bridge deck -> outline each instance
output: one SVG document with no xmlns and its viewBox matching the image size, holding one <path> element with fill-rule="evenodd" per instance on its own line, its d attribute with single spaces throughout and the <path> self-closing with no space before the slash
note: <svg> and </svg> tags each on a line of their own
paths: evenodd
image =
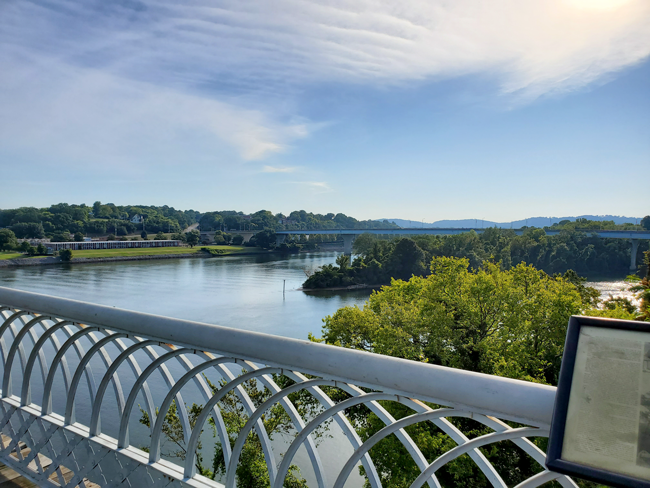
<svg viewBox="0 0 650 488">
<path fill-rule="evenodd" d="M 18 474 L 18 473 L 5 465 L 0 463 L 0 488 L 29 488 L 36 487 L 37 485 Z"/>
<path fill-rule="evenodd" d="M 37 487 L 38 485 L 20 475 L 15 471 L 4 464 L 0 463 L 0 488 L 12 488 L 17 487 L 26 488 Z M 74 472 L 62 466 L 61 466 L 48 477 L 56 483 L 60 483 L 59 476 L 62 476 L 66 482 L 71 480 L 74 475 Z M 47 457 L 39 453 L 38 458 L 40 466 L 45 470 L 51 465 L 52 461 Z M 27 457 L 31 451 L 24 443 L 20 443 L 18 447 L 20 448 L 21 457 Z M 12 439 L 4 434 L 0 434 L 3 446 L 7 446 L 11 444 Z M 85 487 L 90 488 L 100 488 L 100 486 L 84 478 Z M 10 456 L 14 458 L 18 461 L 18 456 L 16 448 L 11 451 Z M 36 464 L 34 460 L 31 464 Z M 78 484 L 76 488 L 81 488 Z"/>
</svg>

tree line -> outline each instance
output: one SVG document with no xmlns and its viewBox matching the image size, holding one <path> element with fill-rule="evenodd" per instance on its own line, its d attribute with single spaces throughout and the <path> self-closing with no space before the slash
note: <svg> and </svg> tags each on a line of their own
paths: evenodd
<svg viewBox="0 0 650 488">
<path fill-rule="evenodd" d="M 303 210 L 291 212 L 288 216 L 281 213 L 274 214 L 266 209 L 248 215 L 237 211 L 217 211 L 204 213 L 199 220 L 201 231 L 222 230 L 228 230 L 232 231 L 241 230 L 278 230 L 283 229 L 287 230 L 334 229 L 361 229 L 400 228 L 396 225 L 387 221 L 377 221 L 369 220 L 361 221 L 341 213 L 316 214 Z"/>
<path fill-rule="evenodd" d="M 113 204 L 103 204 L 98 201 L 91 206 L 62 203 L 45 208 L 25 207 L 14 209 L 0 210 L 0 228 L 9 228 L 18 239 L 40 239 L 61 234 L 104 235 L 108 233 L 123 236 L 146 230 L 151 233 L 162 232 L 180 232 L 188 226 L 196 222 L 200 214 L 192 210 L 182 211 L 166 206 L 117 206 Z M 144 227 L 139 218 L 136 223 L 130 220 L 139 215 L 144 222 Z"/>
<path fill-rule="evenodd" d="M 289 216 L 264 210 L 247 215 L 240 211 L 231 210 L 215 211 L 203 213 L 193 210 L 178 210 L 170 206 L 118 205 L 96 201 L 93 205 L 60 203 L 43 208 L 27 207 L 0 210 L 0 228 L 9 229 L 17 239 L 38 239 L 54 237 L 58 240 L 70 240 L 63 236 L 83 235 L 102 236 L 112 234 L 118 237 L 136 234 L 142 231 L 149 233 L 178 233 L 198 222 L 202 231 L 220 231 L 233 233 L 238 230 L 252 230 L 256 231 L 285 229 L 344 228 L 397 228 L 396 224 L 368 220 L 361 221 L 341 213 L 315 214 L 303 210 L 291 212 Z"/>
<path fill-rule="evenodd" d="M 305 281 L 303 288 L 324 288 L 365 284 L 370 285 L 388 284 L 392 278 L 407 280 L 412 276 L 425 276 L 431 272 L 428 265 L 434 257 L 451 257 L 466 258 L 472 268 L 479 268 L 484 261 L 499 262 L 502 269 L 509 269 L 523 262 L 531 265 L 550 274 L 563 273 L 570 269 L 580 274 L 626 275 L 629 269 L 630 257 L 630 245 L 628 240 L 601 238 L 588 232 L 569 227 L 561 229 L 560 234 L 549 236 L 543 229 L 529 228 L 520 236 L 510 229 L 488 228 L 481 235 L 473 231 L 455 235 L 422 235 L 409 238 L 386 239 L 370 234 L 363 234 L 356 239 L 353 245 L 354 252 L 359 255 L 351 262 L 347 257 L 340 257 L 336 265 L 325 265 Z M 642 252 L 648 248 L 648 241 L 641 241 L 637 264 L 642 265 Z"/>
</svg>

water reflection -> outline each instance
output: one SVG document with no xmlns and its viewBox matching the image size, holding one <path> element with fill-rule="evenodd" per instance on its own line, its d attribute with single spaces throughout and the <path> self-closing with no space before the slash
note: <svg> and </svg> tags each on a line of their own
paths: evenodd
<svg viewBox="0 0 650 488">
<path fill-rule="evenodd" d="M 0 283 L 4 286 L 139 311 L 304 339 L 311 332 L 320 336 L 322 318 L 347 305 L 363 305 L 371 290 L 307 293 L 298 290 L 306 278 L 306 274 L 325 264 L 334 263 L 337 252 L 324 253 L 283 256 L 275 255 L 262 255 L 201 259 L 182 259 L 112 263 L 79 264 L 0 269 Z"/>
</svg>

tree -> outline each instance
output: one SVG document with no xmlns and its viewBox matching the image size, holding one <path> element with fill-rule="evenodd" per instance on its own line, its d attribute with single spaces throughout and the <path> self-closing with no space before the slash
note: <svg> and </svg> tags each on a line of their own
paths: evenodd
<svg viewBox="0 0 650 488">
<path fill-rule="evenodd" d="M 214 244 L 217 245 L 222 245 L 226 244 L 226 241 L 224 237 L 225 234 L 220 230 L 217 230 L 214 234 Z"/>
<path fill-rule="evenodd" d="M 410 279 L 413 275 L 418 276 L 422 275 L 426 270 L 426 266 L 424 262 L 425 256 L 424 252 L 417 245 L 412 239 L 406 238 L 400 238 L 397 242 L 388 260 L 387 266 L 391 277 L 398 279 L 402 279 L 406 280 Z"/>
<path fill-rule="evenodd" d="M 60 251 L 59 252 L 59 256 L 62 262 L 70 262 L 73 256 L 72 251 L 69 249 L 64 249 Z"/>
<path fill-rule="evenodd" d="M 147 240 L 148 239 L 148 235 L 146 231 L 144 229 L 141 233 L 141 237 L 143 240 Z"/>
<path fill-rule="evenodd" d="M 469 259 L 437 257 L 431 261 L 431 274 L 425 277 L 412 277 L 409 281 L 393 280 L 390 285 L 371 295 L 364 307 L 344 307 L 326 318 L 321 341 L 335 345 L 363 350 L 418 361 L 549 384 L 557 384 L 567 325 L 570 316 L 581 312 L 584 306 L 580 294 L 574 285 L 560 276 L 552 277 L 534 267 L 520 264 L 509 270 L 502 270 L 498 263 L 485 262 L 481 268 L 469 270 Z M 370 452 L 385 487 L 395 488 L 409 485 L 421 473 L 398 439 L 391 437 L 374 447 Z M 498 449 L 484 452 L 509 486 L 515 485 L 539 470 L 530 459 L 515 448 L 500 444 Z M 463 486 L 484 487 L 491 486 L 475 466 L 460 458 L 447 464 L 436 473 L 442 487 Z M 406 429 L 421 449 L 426 459 L 435 459 L 456 445 L 432 424 L 421 423 Z M 360 411 L 352 417 L 362 440 L 368 439 L 385 425 L 375 415 L 365 411 Z M 490 432 L 466 419 L 454 419 L 453 423 L 471 437 Z M 387 401 L 383 406 L 397 419 L 410 414 L 407 407 Z"/>
<path fill-rule="evenodd" d="M 18 247 L 18 250 L 21 252 L 26 253 L 29 251 L 32 246 L 31 245 L 28 241 L 22 241 Z"/>
<path fill-rule="evenodd" d="M 83 233 L 79 232 L 76 232 L 74 235 L 74 241 L 77 242 L 83 242 L 85 237 Z"/>
<path fill-rule="evenodd" d="M 166 235 L 162 232 L 158 232 L 155 236 L 154 239 L 157 240 L 165 240 L 167 239 Z"/>
<path fill-rule="evenodd" d="M 369 252 L 372 248 L 375 243 L 378 239 L 376 235 L 365 233 L 360 235 L 354 240 L 353 245 L 353 249 L 356 254 L 365 254 Z"/>
<path fill-rule="evenodd" d="M 341 271 L 345 271 L 350 265 L 350 256 L 345 254 L 340 254 L 336 259 L 335 261 Z"/>
<path fill-rule="evenodd" d="M 51 242 L 67 242 L 71 241 L 70 234 L 66 232 L 59 232 L 54 234 L 51 238 Z"/>
<path fill-rule="evenodd" d="M 232 244 L 238 246 L 242 245 L 243 241 L 244 243 L 244 237 L 241 235 L 237 234 L 232 237 Z"/>
<path fill-rule="evenodd" d="M 0 250 L 10 250 L 18 246 L 18 243 L 14 232 L 9 229 L 0 229 Z"/>
<path fill-rule="evenodd" d="M 30 222 L 22 222 L 11 226 L 11 229 L 14 233 L 17 238 L 27 238 L 42 239 L 45 235 L 44 229 L 42 224 L 38 223 Z"/>
<path fill-rule="evenodd" d="M 647 230 L 650 230 L 650 215 L 648 215 L 643 218 L 640 223 L 643 228 Z"/>
<path fill-rule="evenodd" d="M 639 320 L 650 321 L 650 249 L 644 253 L 644 263 L 646 267 L 646 275 L 643 279 L 639 279 L 635 274 L 627 278 L 632 284 L 630 291 L 634 292 L 637 298 L 640 302 L 639 313 L 634 319 Z"/>
<path fill-rule="evenodd" d="M 41 243 L 40 242 L 36 248 L 36 253 L 39 255 L 46 255 L 47 253 L 47 248 Z"/>
<path fill-rule="evenodd" d="M 112 241 L 116 240 L 116 236 L 115 235 L 111 233 L 112 234 L 108 234 L 107 239 L 107 241 Z"/>
<path fill-rule="evenodd" d="M 200 446 L 195 454 L 197 472 L 213 480 L 218 475 L 224 476 L 226 472 L 223 443 L 227 441 L 232 449 L 241 429 L 248 419 L 247 411 L 236 393 L 231 389 L 218 404 L 226 429 L 227 439 L 218 439 L 213 452 L 210 469 L 204 464 Z M 246 439 L 236 471 L 236 483 L 239 488 L 270 488 L 268 469 L 259 437 L 253 430 Z M 165 455 L 183 460 L 188 455 L 176 402 L 174 400 L 165 416 L 163 427 Z M 297 435 L 290 418 L 280 404 L 274 404 L 261 419 L 266 433 L 271 441 L 277 433 L 284 437 Z M 255 378 L 242 383 L 241 387 L 256 409 L 272 395 L 271 391 L 259 384 Z M 316 415 L 317 403 L 304 392 L 289 394 L 289 399 L 303 418 Z M 307 481 L 301 476 L 298 466 L 291 465 L 283 484 L 283 488 L 307 488 Z M 204 407 L 195 403 L 187 409 L 189 424 L 192 429 L 196 427 L 196 422 Z M 282 388 L 292 385 L 293 381 L 284 376 L 273 375 L 273 380 Z M 205 378 L 214 395 L 226 385 L 227 381 L 222 381 L 217 385 Z M 148 412 L 141 408 L 140 423 L 150 428 L 151 422 Z M 317 439 L 321 437 L 326 427 L 320 427 L 314 434 Z M 212 436 L 217 434 L 212 422 Z"/>
<path fill-rule="evenodd" d="M 186 236 L 186 234 L 181 232 L 179 232 L 171 235 L 171 239 L 174 240 L 179 240 L 183 242 L 185 242 Z"/>
<path fill-rule="evenodd" d="M 249 242 L 250 245 L 260 247 L 264 249 L 273 249 L 276 244 L 276 238 L 275 231 L 270 229 L 266 229 L 253 235 L 250 239 Z"/>
<path fill-rule="evenodd" d="M 193 247 L 199 243 L 200 239 L 200 234 L 197 230 L 193 230 L 186 234 L 186 243 L 192 247 Z"/>
</svg>

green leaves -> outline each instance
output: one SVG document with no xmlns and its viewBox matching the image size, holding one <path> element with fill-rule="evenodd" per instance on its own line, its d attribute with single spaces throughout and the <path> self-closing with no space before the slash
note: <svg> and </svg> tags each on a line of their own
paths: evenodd
<svg viewBox="0 0 650 488">
<path fill-rule="evenodd" d="M 431 274 L 424 278 L 415 276 L 408 281 L 393 280 L 391 285 L 372 295 L 364 308 L 345 307 L 325 319 L 323 338 L 327 343 L 410 359 L 483 372 L 552 383 L 556 381 L 568 317 L 581 312 L 582 300 L 576 286 L 561 277 L 551 277 L 531 266 L 519 265 L 509 270 L 501 270 L 497 263 L 485 263 L 478 270 L 469 270 L 469 259 L 438 257 L 431 261 Z"/>
<path fill-rule="evenodd" d="M 391 284 L 372 294 L 364 308 L 345 307 L 324 319 L 323 339 L 326 343 L 419 361 L 550 384 L 557 382 L 567 323 L 570 316 L 580 312 L 584 302 L 575 284 L 559 276 L 552 277 L 534 267 L 521 264 L 505 271 L 499 263 L 485 262 L 479 269 L 470 269 L 470 258 L 433 257 L 430 268 L 431 274 L 425 277 L 412 277 L 409 281 L 393 280 Z M 372 448 L 370 452 L 385 487 L 396 488 L 408 487 L 420 472 L 410 455 L 395 436 L 390 436 Z M 542 469 L 512 443 L 500 443 L 482 450 L 510 486 L 518 483 Z M 442 487 L 466 486 L 485 487 L 492 486 L 468 456 L 462 456 L 440 469 L 437 475 Z M 451 438 L 432 423 L 424 422 L 405 429 L 430 462 L 456 445 Z M 384 423 L 375 415 L 366 410 L 354 411 L 354 423 L 362 439 L 367 439 L 383 427 Z M 471 438 L 491 431 L 471 419 L 449 419 L 451 423 Z M 413 413 L 409 408 L 394 402 L 382 402 L 382 406 L 397 419 Z"/>
</svg>

